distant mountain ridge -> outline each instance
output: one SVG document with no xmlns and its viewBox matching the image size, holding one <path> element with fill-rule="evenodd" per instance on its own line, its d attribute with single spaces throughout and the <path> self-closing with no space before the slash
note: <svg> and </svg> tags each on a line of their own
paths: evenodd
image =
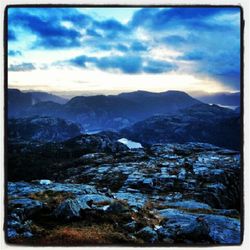
<svg viewBox="0 0 250 250">
<path fill-rule="evenodd" d="M 13 106 L 14 101 L 10 92 L 8 97 L 10 109 L 9 116 L 18 117 L 24 117 L 37 115 L 57 117 L 70 120 L 82 124 L 87 129 L 98 130 L 113 129 L 117 130 L 128 126 L 136 122 L 147 118 L 156 114 L 171 114 L 175 113 L 179 110 L 196 104 L 200 104 L 201 102 L 193 98 L 184 92 L 178 91 L 168 91 L 160 93 L 154 93 L 143 91 L 135 91 L 137 92 L 124 93 L 117 95 L 110 95 L 106 96 L 102 95 L 92 96 L 79 96 L 73 98 L 64 104 L 60 104 L 53 101 L 44 101 L 22 107 L 19 113 L 20 106 Z M 19 92 L 19 93 L 25 100 L 26 95 L 29 100 L 31 94 Z"/>
<path fill-rule="evenodd" d="M 51 102 L 56 103 L 62 104 L 67 102 L 67 100 L 61 97 L 45 92 L 34 91 L 28 92 L 23 92 L 17 89 L 8 89 L 8 113 L 9 117 L 21 117 L 23 113 L 24 112 L 33 105 L 34 105 L 38 103 L 49 101 L 53 101 Z"/>
<path fill-rule="evenodd" d="M 10 117 L 14 117 L 18 116 L 28 108 L 32 105 L 32 97 L 30 93 L 24 93 L 17 89 L 8 89 L 8 116 Z"/>
<path fill-rule="evenodd" d="M 32 91 L 28 92 L 25 92 L 31 94 L 34 99 L 36 103 L 50 101 L 55 102 L 61 104 L 65 104 L 68 100 L 59 96 L 45 92 L 39 91 Z"/>
</svg>

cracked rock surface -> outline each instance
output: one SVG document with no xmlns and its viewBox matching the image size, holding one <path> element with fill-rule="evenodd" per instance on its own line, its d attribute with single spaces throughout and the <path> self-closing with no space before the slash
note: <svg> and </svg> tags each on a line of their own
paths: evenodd
<svg viewBox="0 0 250 250">
<path fill-rule="evenodd" d="M 60 245 L 111 244 L 115 243 L 139 245 L 144 243 L 151 244 L 240 244 L 241 240 L 240 201 L 240 157 L 239 152 L 225 149 L 204 143 L 168 144 L 157 144 L 143 148 L 129 149 L 118 144 L 113 145 L 110 141 L 104 145 L 97 141 L 96 149 L 106 147 L 111 150 L 106 151 L 87 153 L 76 157 L 73 165 L 54 173 L 49 180 L 20 182 L 8 182 L 8 195 L 7 236 L 9 241 L 15 243 L 53 245 Z M 65 241 L 58 240 L 61 236 Z M 88 236 L 89 231 L 92 236 Z"/>
</svg>

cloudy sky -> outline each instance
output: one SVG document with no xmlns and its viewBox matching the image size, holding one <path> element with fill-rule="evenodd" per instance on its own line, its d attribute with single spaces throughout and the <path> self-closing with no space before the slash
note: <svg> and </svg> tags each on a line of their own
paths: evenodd
<svg viewBox="0 0 250 250">
<path fill-rule="evenodd" d="M 236 91 L 240 89 L 240 8 L 177 8 L 172 8 L 8 8 L 8 81 L 9 87 L 25 90 L 30 89 L 61 93 L 65 92 L 93 94 L 102 93 L 107 94 L 138 90 L 145 90 L 157 92 L 171 90 L 218 92 L 225 91 Z"/>
</svg>

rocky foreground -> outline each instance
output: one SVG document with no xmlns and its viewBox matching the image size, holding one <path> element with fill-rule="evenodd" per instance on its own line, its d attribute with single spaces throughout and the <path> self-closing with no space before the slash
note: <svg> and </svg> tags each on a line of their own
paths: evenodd
<svg viewBox="0 0 250 250">
<path fill-rule="evenodd" d="M 29 182 L 8 182 L 8 209 L 6 230 L 8 242 L 13 243 L 35 245 L 53 245 L 130 244 L 134 245 L 151 244 L 241 244 L 240 197 L 240 157 L 239 152 L 220 148 L 209 144 L 199 143 L 188 143 L 186 144 L 163 144 L 154 145 L 148 148 L 129 149 L 125 148 L 114 153 L 91 153 L 85 154 L 75 160 L 72 166 L 51 176 L 51 180 L 36 180 Z"/>
</svg>

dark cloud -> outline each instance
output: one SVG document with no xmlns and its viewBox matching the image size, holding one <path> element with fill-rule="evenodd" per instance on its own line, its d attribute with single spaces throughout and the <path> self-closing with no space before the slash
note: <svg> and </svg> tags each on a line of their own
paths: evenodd
<svg viewBox="0 0 250 250">
<path fill-rule="evenodd" d="M 146 30 L 155 38 L 156 44 L 163 45 L 167 48 L 173 49 L 183 54 L 176 58 L 176 65 L 181 59 L 195 64 L 189 73 L 213 78 L 233 87 L 239 90 L 240 76 L 240 31 L 239 22 L 227 19 L 230 15 L 233 19 L 233 14 L 238 14 L 239 21 L 240 10 L 238 7 L 233 7 L 225 8 L 221 7 L 201 8 L 177 8 L 165 8 L 157 9 L 145 8 L 140 10 L 135 13 L 130 23 L 131 28 L 136 29 L 138 28 Z M 157 66 L 148 69 L 157 71 Z M 167 35 L 163 34 L 167 31 Z M 159 72 L 161 71 L 159 66 Z"/>
<path fill-rule="evenodd" d="M 65 62 L 68 63 L 73 66 L 80 67 L 86 68 L 84 67 L 86 67 L 86 63 L 91 62 L 96 62 L 97 60 L 97 59 L 93 57 L 89 57 L 84 55 L 80 56 L 79 56 Z"/>
<path fill-rule="evenodd" d="M 147 51 L 148 49 L 148 47 L 144 44 L 138 41 L 136 41 L 132 43 L 131 47 L 132 51 L 136 51 L 138 52 L 143 51 Z"/>
<path fill-rule="evenodd" d="M 162 9 L 150 8 L 145 8 L 140 10 L 135 13 L 130 23 L 131 27 L 136 27 L 141 26 L 146 27 L 152 30 L 162 30 L 167 28 L 174 29 L 178 26 L 183 26 L 187 28 L 204 29 L 212 29 L 223 28 L 228 27 L 227 23 L 219 23 L 216 25 L 208 24 L 207 19 L 219 14 L 223 13 L 223 14 L 227 13 L 231 14 L 235 13 L 239 13 L 239 7 L 223 8 L 222 7 L 216 8 L 217 7 L 210 8 L 204 7 L 194 8 L 190 7 L 182 8 L 175 7 L 173 8 L 166 8 Z"/>
<path fill-rule="evenodd" d="M 211 51 L 205 50 L 201 51 L 197 49 L 186 53 L 182 56 L 178 57 L 178 59 L 189 61 L 196 62 L 196 65 L 194 66 L 193 73 L 211 77 L 219 81 L 224 83 L 229 86 L 239 89 L 240 83 L 240 52 L 239 48 L 232 51 L 226 51 L 228 50 L 223 51 L 221 50 L 216 53 L 211 53 Z"/>
<path fill-rule="evenodd" d="M 103 36 L 94 30 L 92 29 L 87 29 L 86 32 L 87 35 L 97 38 L 101 38 Z"/>
<path fill-rule="evenodd" d="M 188 61 L 197 62 L 193 68 L 193 73 L 197 73 L 197 74 L 210 77 L 236 89 L 240 89 L 240 76 L 241 72 L 240 67 L 240 51 L 238 55 L 232 54 L 228 55 L 223 55 L 223 53 L 219 53 L 215 54 L 210 52 L 204 53 L 196 52 L 198 53 L 187 54 L 182 57 Z"/>
<path fill-rule="evenodd" d="M 65 18 L 62 18 L 62 10 L 58 9 L 48 8 L 44 8 L 37 14 L 35 11 L 34 15 L 30 10 L 27 12 L 22 10 L 11 11 L 8 18 L 10 27 L 20 27 L 23 29 L 28 31 L 37 36 L 37 40 L 34 45 L 34 47 L 54 48 L 71 47 L 75 47 L 80 45 L 80 40 L 81 35 L 79 31 L 74 28 L 67 28 L 60 22 L 65 21 L 78 21 L 76 25 L 79 25 L 79 17 L 71 14 L 69 15 L 65 15 Z M 84 24 L 86 20 L 83 16 Z M 45 11 L 46 15 L 42 15 Z"/>
<path fill-rule="evenodd" d="M 180 56 L 177 58 L 181 60 L 194 61 L 198 61 L 203 59 L 206 58 L 206 54 L 205 54 L 201 51 L 194 51 L 192 52 L 188 52 L 182 56 Z"/>
<path fill-rule="evenodd" d="M 152 20 L 159 11 L 159 9 L 157 8 L 143 8 L 139 10 L 133 15 L 133 16 L 129 24 L 131 28 L 135 27 L 148 25 L 149 20 Z"/>
<path fill-rule="evenodd" d="M 114 47 L 119 51 L 124 52 L 128 52 L 129 50 L 128 46 L 122 44 L 118 44 Z"/>
<path fill-rule="evenodd" d="M 105 51 L 117 50 L 117 51 L 125 53 L 129 52 L 134 53 L 138 53 L 136 54 L 142 53 L 148 51 L 148 46 L 136 40 L 132 41 L 126 41 L 126 44 L 120 42 L 120 40 L 112 39 L 106 39 L 102 38 L 104 39 L 97 39 L 88 41 L 89 46 L 98 50 Z"/>
<path fill-rule="evenodd" d="M 88 44 L 88 38 L 80 32 L 85 30 L 85 34 L 93 39 L 97 39 L 104 38 L 109 41 L 113 41 L 121 35 L 129 32 L 129 28 L 118 21 L 112 19 L 103 21 L 96 21 L 91 17 L 80 12 L 72 8 L 63 9 L 65 8 L 15 8 L 10 8 L 8 19 L 8 24 L 10 28 L 8 34 L 9 40 L 15 40 L 17 35 L 17 27 L 27 32 L 27 31 L 37 36 L 37 40 L 33 45 L 34 48 L 41 47 L 48 49 L 81 47 Z M 67 26 L 64 25 L 65 22 L 71 24 Z"/>
<path fill-rule="evenodd" d="M 16 50 L 9 50 L 8 52 L 8 56 L 21 56 L 22 54 L 20 51 Z"/>
<path fill-rule="evenodd" d="M 101 58 L 96 62 L 96 66 L 100 69 L 105 70 L 119 70 L 124 73 L 132 74 L 139 73 L 142 71 L 142 59 L 141 57 L 132 55 L 133 56 L 121 56 L 105 57 Z"/>
<path fill-rule="evenodd" d="M 31 71 L 36 69 L 34 65 L 31 63 L 23 63 L 21 64 L 14 64 L 16 65 L 11 64 L 8 69 L 8 71 L 12 71 L 16 72 L 23 71 Z"/>
<path fill-rule="evenodd" d="M 185 38 L 179 35 L 170 35 L 172 36 L 167 36 L 163 38 L 162 37 L 162 42 L 167 44 L 168 45 L 173 45 L 174 47 L 182 45 L 183 45 L 188 41 Z"/>
<path fill-rule="evenodd" d="M 147 63 L 147 67 L 146 65 L 143 69 L 144 72 L 155 74 L 163 73 L 175 70 L 177 69 L 177 66 L 171 63 L 163 61 L 153 60 L 149 60 Z"/>
<path fill-rule="evenodd" d="M 240 73 L 239 71 L 231 70 L 232 71 L 228 70 L 229 71 L 218 74 L 214 74 L 214 78 L 224 83 L 225 83 L 230 86 L 240 86 L 240 80 L 241 78 Z"/>
<path fill-rule="evenodd" d="M 177 69 L 177 66 L 168 62 L 158 60 L 154 60 L 147 58 L 142 58 L 141 56 L 137 56 L 129 54 L 121 56 L 103 57 L 99 58 L 95 57 L 90 57 L 83 55 L 64 62 L 64 64 L 69 64 L 76 67 L 85 68 L 87 67 L 87 63 L 90 63 L 96 67 L 102 70 L 109 71 L 119 71 L 123 73 L 130 74 L 135 74 L 144 72 L 147 73 L 152 73 L 152 74 L 169 72 Z M 63 62 L 58 63 L 61 65 Z"/>
<path fill-rule="evenodd" d="M 108 19 L 110 20 L 107 20 L 100 22 L 95 21 L 93 24 L 94 27 L 97 28 L 104 30 L 108 32 L 114 33 L 115 32 L 127 32 L 129 31 L 128 27 L 120 23 L 120 22 L 113 19 Z"/>
<path fill-rule="evenodd" d="M 16 41 L 17 39 L 14 31 L 9 28 L 8 29 L 8 41 Z"/>
</svg>

